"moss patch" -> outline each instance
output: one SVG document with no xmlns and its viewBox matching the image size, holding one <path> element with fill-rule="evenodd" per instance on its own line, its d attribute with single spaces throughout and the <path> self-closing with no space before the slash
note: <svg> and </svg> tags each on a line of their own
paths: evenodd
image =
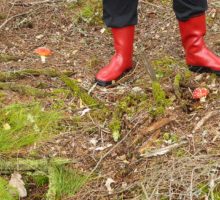
<svg viewBox="0 0 220 200">
<path fill-rule="evenodd" d="M 166 107 L 170 105 L 171 105 L 171 101 L 168 99 L 166 97 L 165 91 L 163 90 L 159 82 L 154 81 L 153 83 L 152 81 L 152 91 L 154 100 L 153 105 L 152 109 L 151 107 L 150 110 L 150 114 L 153 114 L 151 115 L 155 117 L 158 116 L 163 115 L 165 112 Z"/>
<path fill-rule="evenodd" d="M 76 3 L 72 4 L 73 3 L 69 4 L 68 8 L 75 11 L 76 15 L 76 16 L 74 19 L 74 21 L 78 23 L 82 22 L 86 23 L 90 25 L 99 25 L 103 24 L 102 17 L 102 1 L 100 0 L 91 0 L 83 1 L 81 0 Z"/>
<path fill-rule="evenodd" d="M 120 100 L 117 103 L 112 115 L 112 118 L 109 125 L 109 129 L 111 130 L 114 141 L 117 142 L 120 138 L 120 134 L 122 127 L 122 117 L 125 115 L 127 115 L 127 117 L 131 117 L 136 113 L 142 110 L 147 107 L 148 103 L 147 102 L 147 95 L 144 93 L 139 93 L 131 92 L 131 93 Z"/>
</svg>

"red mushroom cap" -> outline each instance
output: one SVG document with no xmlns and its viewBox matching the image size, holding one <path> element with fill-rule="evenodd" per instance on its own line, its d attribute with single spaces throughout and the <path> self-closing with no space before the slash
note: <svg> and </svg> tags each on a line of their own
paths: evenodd
<svg viewBox="0 0 220 200">
<path fill-rule="evenodd" d="M 33 51 L 41 56 L 50 56 L 52 53 L 53 52 L 49 49 L 45 47 L 40 47 L 34 50 L 36 51 Z"/>
<path fill-rule="evenodd" d="M 193 92 L 192 96 L 193 94 L 193 99 L 199 99 L 203 97 L 206 97 L 207 96 L 209 92 L 208 89 L 204 88 L 196 88 Z"/>
</svg>

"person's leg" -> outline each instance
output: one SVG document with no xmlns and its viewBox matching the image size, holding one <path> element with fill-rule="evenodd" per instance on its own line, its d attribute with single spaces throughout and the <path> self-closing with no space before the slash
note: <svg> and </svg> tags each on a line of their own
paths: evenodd
<svg viewBox="0 0 220 200">
<path fill-rule="evenodd" d="M 96 81 L 98 85 L 105 86 L 112 84 L 112 81 L 120 78 L 123 73 L 132 68 L 133 47 L 134 39 L 135 26 L 137 23 L 137 10 L 138 0 L 103 0 L 103 15 L 104 21 L 107 26 L 111 28 L 113 36 L 114 42 L 115 53 L 111 60 L 109 64 L 104 67 L 97 73 L 96 77 Z"/>
<path fill-rule="evenodd" d="M 207 0 L 173 0 L 173 6 L 177 19 L 181 21 L 186 21 L 193 17 L 198 16 L 202 14 L 206 11 L 208 7 L 207 2 Z"/>
<path fill-rule="evenodd" d="M 106 25 L 107 26 L 113 28 L 117 28 L 129 26 L 138 24 L 137 23 L 137 10 L 138 0 L 103 0 L 103 18 Z"/>
<path fill-rule="evenodd" d="M 173 3 L 175 13 L 177 18 L 179 22 L 179 27 L 181 35 L 182 41 L 186 56 L 186 61 L 191 71 L 200 73 L 207 72 L 214 73 L 220 76 L 220 58 L 210 51 L 206 46 L 204 39 L 206 32 L 206 23 L 205 12 L 207 9 L 207 0 L 174 0 L 174 5 Z"/>
</svg>

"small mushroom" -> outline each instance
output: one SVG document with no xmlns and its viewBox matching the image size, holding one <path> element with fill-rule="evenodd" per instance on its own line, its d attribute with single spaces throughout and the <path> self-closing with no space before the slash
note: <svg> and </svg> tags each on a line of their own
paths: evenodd
<svg viewBox="0 0 220 200">
<path fill-rule="evenodd" d="M 200 100 L 200 102 L 205 102 L 205 100 L 209 92 L 208 89 L 204 88 L 196 88 L 193 92 L 192 97 L 193 95 L 193 99 L 198 100 Z"/>
<path fill-rule="evenodd" d="M 45 47 L 40 47 L 36 49 L 35 50 L 34 52 L 38 54 L 41 58 L 42 63 L 45 63 L 46 62 L 46 58 L 52 54 L 52 51 L 49 49 Z"/>
</svg>

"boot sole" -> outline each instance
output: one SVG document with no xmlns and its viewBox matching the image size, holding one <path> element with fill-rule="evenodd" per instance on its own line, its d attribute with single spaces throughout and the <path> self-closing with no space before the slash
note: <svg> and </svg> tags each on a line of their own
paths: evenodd
<svg viewBox="0 0 220 200">
<path fill-rule="evenodd" d="M 216 76 L 220 76 L 220 71 L 213 70 L 210 68 L 202 66 L 189 66 L 189 70 L 196 73 L 212 73 L 218 75 Z"/>
<path fill-rule="evenodd" d="M 96 79 L 95 78 L 95 83 L 96 81 L 97 85 L 104 87 L 106 87 L 112 85 L 112 81 L 104 81 Z M 134 68 L 129 68 L 129 69 L 122 73 L 122 75 L 116 80 L 113 81 L 117 81 L 122 78 L 129 72 Z"/>
</svg>

